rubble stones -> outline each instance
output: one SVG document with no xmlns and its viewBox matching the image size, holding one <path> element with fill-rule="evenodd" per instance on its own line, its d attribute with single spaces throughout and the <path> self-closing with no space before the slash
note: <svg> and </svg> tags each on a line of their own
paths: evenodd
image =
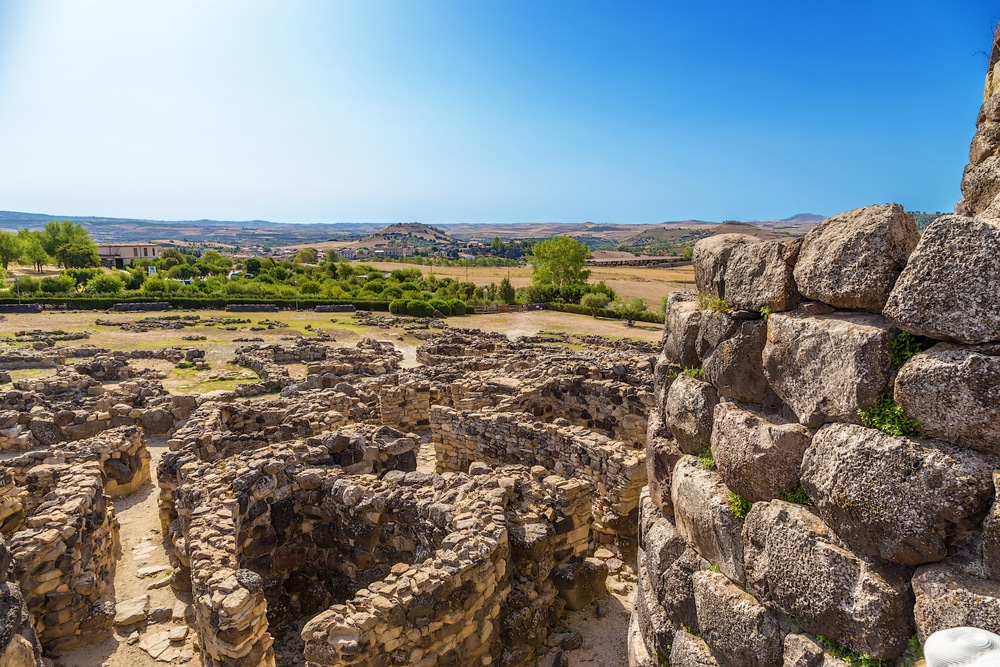
<svg viewBox="0 0 1000 667">
<path fill-rule="evenodd" d="M 975 219 L 956 216 L 946 216 L 938 219 L 925 231 L 890 296 L 884 310 L 886 316 L 907 332 L 940 340 L 971 344 L 1000 341 L 1000 219 Z M 990 159 L 1000 163 L 1000 157 Z"/>
<path fill-rule="evenodd" d="M 881 313 L 891 290 L 920 238 L 912 216 L 896 203 L 857 209 L 831 217 L 806 234 L 794 271 L 795 281 L 803 297 L 820 301 L 839 308 Z"/>
</svg>

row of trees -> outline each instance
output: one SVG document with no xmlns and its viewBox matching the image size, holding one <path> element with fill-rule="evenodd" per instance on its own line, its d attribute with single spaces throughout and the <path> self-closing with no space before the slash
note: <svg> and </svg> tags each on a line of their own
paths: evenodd
<svg viewBox="0 0 1000 667">
<path fill-rule="evenodd" d="M 39 231 L 19 230 L 16 234 L 0 230 L 0 265 L 6 271 L 12 261 L 32 266 L 40 274 L 45 264 L 56 264 L 68 268 L 84 268 L 101 266 L 96 246 L 83 226 L 69 221 L 50 221 Z"/>
</svg>

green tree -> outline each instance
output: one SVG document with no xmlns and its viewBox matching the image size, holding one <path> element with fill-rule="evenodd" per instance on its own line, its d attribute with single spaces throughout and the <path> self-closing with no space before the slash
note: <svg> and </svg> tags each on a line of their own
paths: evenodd
<svg viewBox="0 0 1000 667">
<path fill-rule="evenodd" d="M 627 326 L 633 326 L 636 316 L 640 313 L 646 311 L 646 303 L 639 297 L 625 300 L 617 300 L 611 303 L 609 307 L 614 312 L 620 315 L 626 322 Z"/>
<path fill-rule="evenodd" d="M 100 267 L 100 260 L 96 250 L 96 246 L 92 242 L 88 244 L 67 243 L 60 246 L 56 251 L 55 257 L 59 264 L 67 268 L 75 268 Z"/>
<path fill-rule="evenodd" d="M 581 299 L 579 304 L 582 306 L 591 309 L 594 317 L 596 318 L 598 309 L 602 309 L 608 305 L 611 299 L 606 294 L 597 292 L 586 293 Z"/>
<path fill-rule="evenodd" d="M 23 254 L 23 244 L 20 238 L 16 235 L 10 232 L 0 231 L 0 265 L 6 271 L 10 262 L 19 260 Z"/>
<path fill-rule="evenodd" d="M 260 273 L 262 267 L 261 260 L 255 257 L 251 257 L 244 261 L 244 272 L 251 274 L 256 275 Z"/>
<path fill-rule="evenodd" d="M 311 247 L 310 247 L 299 250 L 295 256 L 294 262 L 302 264 L 315 264 L 318 260 L 318 250 Z"/>
<path fill-rule="evenodd" d="M 43 248 L 49 256 L 56 258 L 58 249 L 62 246 L 68 244 L 92 247 L 96 255 L 96 247 L 85 228 L 78 224 L 70 221 L 48 221 L 40 232 L 40 237 Z"/>
<path fill-rule="evenodd" d="M 533 268 L 532 281 L 533 285 L 554 285 L 561 288 L 567 285 L 585 283 L 591 272 L 583 268 L 590 252 L 585 244 L 566 236 L 557 236 L 534 245 L 527 259 L 528 263 Z"/>
<path fill-rule="evenodd" d="M 693 249 L 691 246 L 683 248 L 681 255 L 681 260 L 691 260 L 693 257 Z"/>
<path fill-rule="evenodd" d="M 508 277 L 503 277 L 497 290 L 497 296 L 499 300 L 506 304 L 514 304 L 516 296 L 515 290 Z"/>
<path fill-rule="evenodd" d="M 40 232 L 35 232 L 24 229 L 18 230 L 18 237 L 21 241 L 23 247 L 21 260 L 25 261 L 32 265 L 38 273 L 41 273 L 45 264 L 49 264 L 53 261 L 50 255 L 44 249 Z"/>
<path fill-rule="evenodd" d="M 87 284 L 87 290 L 102 294 L 117 294 L 121 292 L 125 289 L 125 284 L 120 276 L 113 274 L 102 274 L 90 280 Z"/>
</svg>

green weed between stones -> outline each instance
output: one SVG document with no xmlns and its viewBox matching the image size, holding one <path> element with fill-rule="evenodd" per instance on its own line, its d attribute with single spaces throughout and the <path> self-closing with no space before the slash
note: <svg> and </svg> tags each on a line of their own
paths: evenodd
<svg viewBox="0 0 1000 667">
<path fill-rule="evenodd" d="M 704 372 L 703 368 L 697 367 L 685 367 L 681 372 L 686 376 L 695 379 L 704 380 Z"/>
<path fill-rule="evenodd" d="M 826 651 L 836 658 L 842 660 L 851 667 L 892 667 L 891 661 L 872 658 L 867 654 L 860 654 L 849 650 L 834 640 L 822 635 L 817 635 L 816 640 Z"/>
<path fill-rule="evenodd" d="M 706 292 L 698 294 L 696 301 L 701 310 L 710 311 L 714 313 L 727 313 L 730 309 L 725 300 L 713 294 Z"/>
<path fill-rule="evenodd" d="M 730 511 L 741 521 L 745 519 L 752 506 L 752 502 L 739 494 L 731 491 L 727 491 L 727 499 Z"/>
<path fill-rule="evenodd" d="M 797 482 L 795 486 L 780 495 L 780 499 L 790 503 L 805 505 L 812 505 L 812 501 L 808 496 L 799 482 Z"/>
<path fill-rule="evenodd" d="M 937 341 L 921 336 L 916 336 L 904 331 L 898 334 L 890 343 L 892 363 L 896 365 L 902 365 L 917 353 L 927 350 L 934 345 Z"/>
<path fill-rule="evenodd" d="M 698 455 L 698 463 L 704 468 L 712 471 L 716 470 L 716 464 L 710 447 L 708 447 Z"/>
<path fill-rule="evenodd" d="M 762 306 L 759 311 L 762 319 L 766 322 L 769 318 L 773 311 L 770 307 L 766 306 Z"/>
<path fill-rule="evenodd" d="M 920 439 L 925 438 L 926 434 L 920 422 L 906 414 L 902 407 L 895 403 L 892 393 L 885 393 L 878 397 L 873 407 L 868 410 L 857 410 L 864 426 L 878 430 L 890 436 L 908 436 Z"/>
</svg>

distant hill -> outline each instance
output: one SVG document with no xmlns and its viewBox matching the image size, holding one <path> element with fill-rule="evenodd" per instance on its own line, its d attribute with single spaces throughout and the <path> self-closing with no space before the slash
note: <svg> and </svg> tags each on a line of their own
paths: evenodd
<svg viewBox="0 0 1000 667">
<path fill-rule="evenodd" d="M 356 243 L 358 246 L 383 245 L 393 242 L 405 243 L 418 246 L 435 244 L 448 245 L 459 243 L 456 239 L 440 230 L 422 223 L 412 222 L 410 223 L 397 223 L 364 237 Z"/>
</svg>

